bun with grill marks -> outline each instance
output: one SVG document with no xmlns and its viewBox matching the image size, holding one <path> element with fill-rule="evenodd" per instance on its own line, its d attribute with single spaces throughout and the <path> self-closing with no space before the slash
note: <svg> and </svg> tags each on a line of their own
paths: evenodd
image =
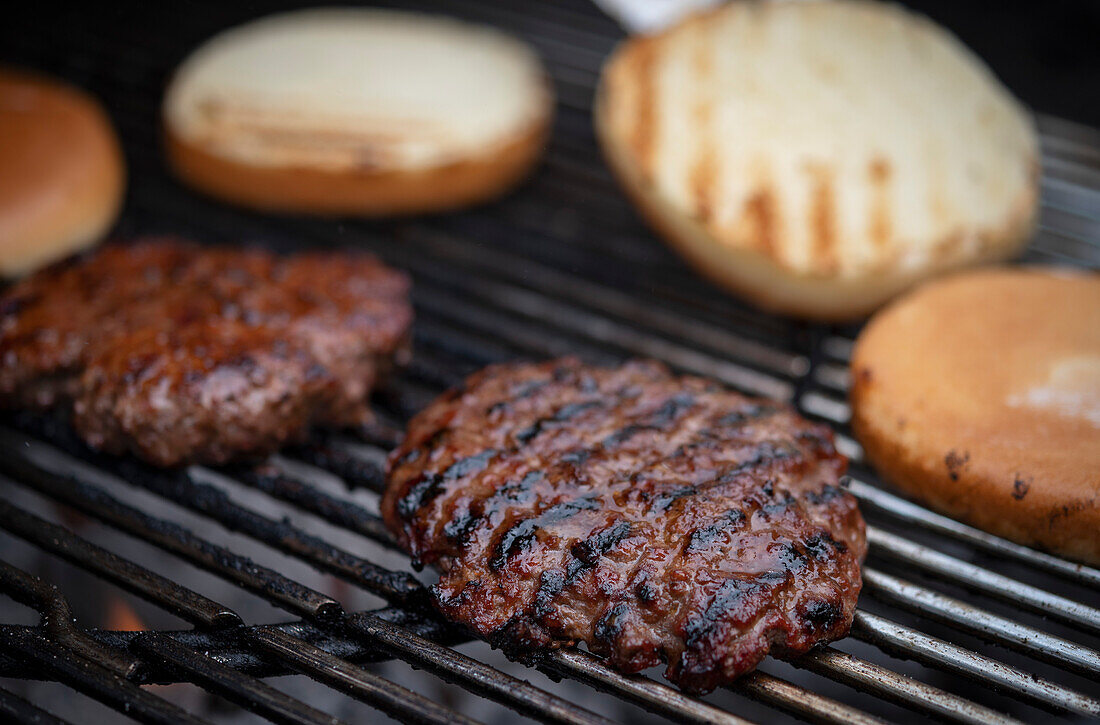
<svg viewBox="0 0 1100 725">
<path fill-rule="evenodd" d="M 647 219 L 701 272 L 766 308 L 803 317 L 834 320 L 860 317 L 921 279 L 954 268 L 1009 258 L 1023 246 L 1033 228 L 1038 202 L 1038 144 L 1030 116 L 975 56 L 944 29 L 896 6 L 855 0 L 776 2 L 746 0 L 696 15 L 661 34 L 631 39 L 621 45 L 605 65 L 596 102 L 596 128 L 610 164 Z"/>
</svg>

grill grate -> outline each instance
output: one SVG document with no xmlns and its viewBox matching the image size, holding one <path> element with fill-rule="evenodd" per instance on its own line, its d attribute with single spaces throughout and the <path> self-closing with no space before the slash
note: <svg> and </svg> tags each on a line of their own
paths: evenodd
<svg viewBox="0 0 1100 725">
<path fill-rule="evenodd" d="M 334 722 L 333 718 L 261 679 L 293 671 L 407 722 L 473 722 L 467 717 L 385 678 L 367 664 L 396 658 L 533 719 L 552 723 L 602 723 L 617 698 L 676 721 L 739 723 L 791 715 L 814 722 L 867 723 L 926 715 L 964 724 L 1100 716 L 1096 684 L 1100 676 L 1100 571 L 1004 541 L 913 505 L 879 488 L 847 426 L 846 363 L 857 327 L 808 325 L 756 312 L 697 279 L 640 224 L 599 159 L 587 114 L 600 63 L 621 32 L 581 0 L 559 3 L 416 3 L 507 27 L 533 41 L 548 63 L 560 100 L 553 143 L 539 175 L 507 200 L 485 208 L 434 218 L 371 223 L 262 217 L 209 202 L 180 188 L 163 171 L 156 135 L 158 97 L 170 70 L 189 48 L 222 27 L 245 19 L 238 10 L 185 3 L 164 7 L 112 7 L 87 18 L 58 9 L 50 29 L 10 26 L 2 43 L 12 59 L 70 78 L 104 97 L 124 137 L 133 179 L 121 233 L 174 232 L 215 241 L 260 240 L 278 249 L 341 244 L 367 248 L 415 276 L 415 362 L 377 396 L 381 424 L 366 442 L 329 434 L 254 469 L 162 471 L 86 451 L 63 421 L 12 414 L 0 429 L 0 529 L 194 625 L 192 630 L 121 632 L 85 628 L 76 623 L 61 589 L 5 561 L 0 562 L 0 591 L 41 613 L 41 625 L 0 625 L 0 677 L 56 680 L 144 723 L 202 722 L 142 684 L 192 682 L 275 722 Z M 659 358 L 682 370 L 712 376 L 746 392 L 792 401 L 805 415 L 832 423 L 853 463 L 852 487 L 868 517 L 871 554 L 853 637 L 802 658 L 791 667 L 772 662 L 706 701 L 686 696 L 652 678 L 622 676 L 581 650 L 555 652 L 539 666 L 546 675 L 591 685 L 595 699 L 580 706 L 532 671 L 515 676 L 452 648 L 467 638 L 434 616 L 418 579 L 382 564 L 394 544 L 370 506 L 382 484 L 380 463 L 402 422 L 437 394 L 483 364 L 517 356 L 540 357 L 566 354 L 606 363 L 637 354 Z M 1041 117 L 1045 168 L 1041 228 L 1024 260 L 1100 266 L 1100 132 Z M 210 597 L 80 535 L 80 527 L 44 519 L 17 501 L 42 499 L 147 543 L 292 615 L 293 622 L 257 625 Z M 281 562 L 299 561 L 385 601 L 383 608 L 348 613 L 335 597 L 299 581 Z M 0 712 L 21 722 L 63 722 L 18 696 L 0 687 Z M 314 519 L 346 534 L 344 546 L 314 532 Z M 237 553 L 241 539 L 260 543 L 261 562 Z M 184 522 L 211 521 L 218 536 L 201 536 Z M 267 501 L 269 508 L 238 502 L 244 490 Z M 330 473 L 344 480 L 347 490 L 324 485 Z"/>
</svg>

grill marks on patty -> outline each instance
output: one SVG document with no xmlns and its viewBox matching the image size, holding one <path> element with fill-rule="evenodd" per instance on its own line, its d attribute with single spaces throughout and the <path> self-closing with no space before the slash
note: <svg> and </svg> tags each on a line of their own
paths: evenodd
<svg viewBox="0 0 1100 725">
<path fill-rule="evenodd" d="M 442 397 L 412 422 L 405 443 L 393 454 L 383 509 L 389 526 L 417 560 L 437 566 L 443 573 L 435 590 L 444 614 L 471 627 L 515 657 L 530 658 L 545 648 L 582 639 L 627 672 L 665 661 L 670 677 L 691 691 L 705 691 L 752 668 L 771 648 L 794 654 L 847 632 L 860 586 L 859 565 L 864 553 L 863 525 L 853 499 L 838 486 L 844 463 L 833 448 L 829 432 L 774 404 L 747 399 L 699 378 L 676 378 L 656 363 L 636 362 L 605 371 L 567 360 L 536 365 L 496 365 L 470 378 L 461 393 Z"/>
<path fill-rule="evenodd" d="M 408 278 L 367 255 L 351 252 L 314 252 L 282 257 L 257 249 L 206 248 L 170 239 L 146 239 L 125 246 L 114 245 L 39 272 L 6 289 L 0 305 L 0 404 L 13 407 L 71 406 L 75 428 L 90 445 L 114 453 L 130 451 L 162 466 L 193 462 L 221 463 L 233 458 L 264 456 L 313 425 L 354 426 L 369 418 L 368 398 L 372 385 L 406 354 L 412 311 L 408 301 Z"/>
<path fill-rule="evenodd" d="M 443 490 L 442 479 L 468 466 L 484 470 L 491 458 L 505 468 L 538 436 L 538 443 L 558 450 L 571 441 L 580 441 L 577 446 L 567 448 L 547 470 L 527 472 L 524 478 L 528 483 L 536 476 L 543 480 L 551 471 L 559 478 L 569 476 L 589 463 L 599 463 L 604 471 L 630 470 L 635 480 L 653 472 L 648 469 L 669 458 L 687 456 L 694 444 L 677 444 L 694 434 L 703 440 L 702 445 L 717 445 L 729 439 L 729 431 L 737 427 L 723 423 L 721 432 L 708 428 L 680 431 L 676 426 L 678 418 L 696 403 L 691 393 L 675 393 L 656 406 L 649 405 L 606 435 L 593 432 L 586 422 L 585 413 L 601 408 L 621 406 L 638 397 L 640 391 L 636 384 L 621 386 L 611 391 L 614 401 L 587 400 L 556 405 L 563 394 L 600 395 L 589 375 L 571 375 L 569 366 L 558 366 L 547 380 L 522 381 L 513 386 L 521 400 L 538 391 L 552 398 L 540 407 L 532 408 L 526 417 L 513 409 L 515 417 L 507 421 L 497 437 L 511 446 L 507 450 L 487 449 L 451 463 L 442 477 L 427 471 L 401 500 L 397 510 L 404 519 L 413 520 L 421 507 Z M 507 514 L 511 506 L 522 506 L 527 503 L 508 495 L 496 495 L 530 487 L 506 481 L 473 512 L 467 509 L 456 514 L 466 522 L 461 528 L 468 531 L 482 518 L 491 518 Z M 427 449 L 446 446 L 452 428 L 442 427 L 431 432 L 424 444 L 399 457 L 415 460 Z M 739 424 L 761 419 L 781 409 L 777 406 L 752 404 L 739 417 Z M 639 446 L 623 447 L 628 440 L 643 432 L 653 434 Z M 502 408 L 502 402 L 489 404 L 487 411 L 489 419 Z M 596 432 L 608 429 L 606 418 L 594 420 Z M 769 455 L 766 449 L 746 463 L 760 463 Z M 466 486 L 450 488 L 457 497 L 468 493 Z M 702 390 L 715 390 L 714 386 L 699 380 Z M 451 500 L 443 499 L 437 502 L 441 509 L 447 508 Z M 619 483 L 629 488 L 630 480 Z M 650 367 L 638 364 L 639 369 Z"/>
</svg>

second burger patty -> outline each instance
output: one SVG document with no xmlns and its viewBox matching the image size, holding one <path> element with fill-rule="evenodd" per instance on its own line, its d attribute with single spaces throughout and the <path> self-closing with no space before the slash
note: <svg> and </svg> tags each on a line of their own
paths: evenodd
<svg viewBox="0 0 1100 725">
<path fill-rule="evenodd" d="M 419 563 L 437 566 L 442 576 L 434 591 L 443 612 L 518 658 L 531 659 L 548 648 L 582 641 L 622 671 L 637 672 L 665 661 L 669 678 L 691 692 L 706 692 L 752 669 L 771 650 L 790 657 L 848 633 L 861 585 L 860 566 L 866 551 L 864 523 L 853 497 L 840 486 L 846 462 L 834 449 L 831 431 L 802 419 L 784 405 L 744 397 L 698 377 L 677 377 L 655 362 L 633 362 L 616 369 L 593 368 L 570 359 L 545 363 L 493 366 L 437 400 L 411 422 L 406 441 L 391 455 L 383 507 L 386 523 Z"/>
<path fill-rule="evenodd" d="M 368 419 L 367 399 L 373 385 L 397 356 L 405 355 L 412 317 L 406 277 L 366 254 L 331 252 L 280 257 L 265 251 L 207 248 L 172 240 L 157 239 L 103 248 L 91 255 L 42 271 L 12 286 L 0 299 L 0 401 L 12 408 L 71 405 L 76 429 L 91 446 L 115 453 L 130 451 L 160 466 L 194 462 L 221 463 L 238 457 L 263 455 L 302 435 L 310 425 L 351 426 Z"/>
</svg>

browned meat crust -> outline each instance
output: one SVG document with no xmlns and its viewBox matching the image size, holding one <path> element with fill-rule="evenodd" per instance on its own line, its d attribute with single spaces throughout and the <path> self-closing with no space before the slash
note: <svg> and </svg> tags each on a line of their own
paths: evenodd
<svg viewBox="0 0 1100 725">
<path fill-rule="evenodd" d="M 411 422 L 406 440 L 391 456 L 383 510 L 388 526 L 419 563 L 433 564 L 442 572 L 435 590 L 441 610 L 516 657 L 530 658 L 546 648 L 582 641 L 622 671 L 636 672 L 666 661 L 668 677 L 686 690 L 704 693 L 754 668 L 769 651 L 791 657 L 848 633 L 861 585 L 860 565 L 866 550 L 864 524 L 854 499 L 839 483 L 847 462 L 834 450 L 831 432 L 774 403 L 750 399 L 696 377 L 675 377 L 656 362 L 633 362 L 616 369 L 593 368 L 569 359 L 547 363 L 491 366 L 432 404 Z"/>
<path fill-rule="evenodd" d="M 236 457 L 262 455 L 301 435 L 312 423 L 346 427 L 366 420 L 368 392 L 396 355 L 405 355 L 411 319 L 407 278 L 367 255 L 354 253 L 313 253 L 282 258 L 260 250 L 210 249 L 171 240 L 147 240 L 131 245 L 105 247 L 94 255 L 45 270 L 13 286 L 0 299 L 0 403 L 29 408 L 72 403 L 76 429 L 92 446 L 116 453 L 128 450 L 161 466 L 193 462 L 221 463 Z"/>
</svg>

